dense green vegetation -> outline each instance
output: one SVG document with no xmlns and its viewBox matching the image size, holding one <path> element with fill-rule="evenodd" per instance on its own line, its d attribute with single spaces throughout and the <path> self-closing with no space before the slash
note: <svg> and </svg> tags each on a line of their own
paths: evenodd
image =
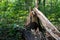
<svg viewBox="0 0 60 40">
<path fill-rule="evenodd" d="M 16 34 L 16 29 L 14 28 L 19 27 L 23 28 L 26 20 L 26 16 L 27 17 L 29 13 L 29 9 L 30 7 L 34 8 L 35 4 L 35 0 L 0 0 L 0 37 L 3 37 L 1 38 L 0 39 L 2 40 L 6 39 L 4 40 L 19 40 L 20 39 L 21 40 L 19 35 L 20 35 L 18 31 Z M 56 26 L 57 26 L 58 30 L 59 29 L 60 23 L 60 0 L 39 0 L 39 10 L 41 10 L 52 23 Z M 3 36 L 3 34 L 4 34 L 4 35 Z M 7 35 L 7 36 L 6 37 L 6 35 Z"/>
</svg>

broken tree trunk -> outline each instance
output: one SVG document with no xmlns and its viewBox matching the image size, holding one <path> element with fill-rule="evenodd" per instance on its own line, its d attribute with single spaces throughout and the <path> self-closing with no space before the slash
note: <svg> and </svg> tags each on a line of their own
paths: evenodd
<svg viewBox="0 0 60 40">
<path fill-rule="evenodd" d="M 60 40 L 60 33 L 54 25 L 45 17 L 43 13 L 36 8 L 34 8 L 34 12 L 38 15 L 37 16 L 40 20 L 42 24 L 48 33 L 57 40 Z"/>
</svg>

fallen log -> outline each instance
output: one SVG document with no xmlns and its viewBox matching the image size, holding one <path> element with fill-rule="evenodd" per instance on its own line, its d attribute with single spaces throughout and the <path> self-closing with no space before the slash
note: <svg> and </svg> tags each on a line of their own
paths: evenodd
<svg viewBox="0 0 60 40">
<path fill-rule="evenodd" d="M 22 32 L 22 38 L 25 38 L 22 40 L 48 40 L 48 37 L 47 39 L 43 36 L 42 32 L 40 32 L 35 35 L 33 34 L 34 33 L 26 29 L 25 28 Z"/>
<path fill-rule="evenodd" d="M 60 33 L 54 25 L 45 17 L 43 13 L 36 8 L 33 9 L 33 10 L 37 15 L 37 16 L 40 20 L 42 24 L 48 33 L 57 40 L 60 40 Z"/>
</svg>

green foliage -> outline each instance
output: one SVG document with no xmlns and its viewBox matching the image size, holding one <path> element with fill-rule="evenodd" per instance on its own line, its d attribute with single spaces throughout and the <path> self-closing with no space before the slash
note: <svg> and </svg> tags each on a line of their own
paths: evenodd
<svg viewBox="0 0 60 40">
<path fill-rule="evenodd" d="M 10 28 L 6 27 L 8 28 L 4 27 L 6 28 L 0 28 L 0 40 L 23 40 L 21 36 L 22 36 L 21 33 L 21 31 L 20 33 L 18 28 Z"/>
<path fill-rule="evenodd" d="M 12 2 L 12 0 L 11 1 L 5 0 L 1 0 L 0 3 L 0 40 L 22 40 L 20 36 L 20 32 L 17 32 L 17 29 L 13 29 L 17 27 L 23 28 L 25 20 L 26 20 L 26 18 L 28 11 L 24 9 L 23 11 L 23 9 L 24 5 L 21 5 L 25 2 L 21 0 L 22 1 L 18 0 L 14 1 L 16 2 Z"/>
<path fill-rule="evenodd" d="M 15 27 L 19 27 L 23 28 L 26 20 L 26 18 L 29 12 L 28 9 L 29 11 L 29 7 L 30 7 L 34 8 L 35 4 L 34 5 L 35 0 L 0 0 L 0 37 L 2 37 L 1 40 L 21 40 L 20 37 L 21 39 L 20 34 L 18 31 L 17 33 L 15 28 L 14 30 Z M 60 1 L 58 0 L 53 0 L 55 1 L 51 0 L 46 0 L 42 1 L 44 0 L 39 0 L 39 10 L 41 10 L 52 23 L 58 26 L 59 26 L 60 26 Z M 60 27 L 58 27 L 58 28 L 59 28 Z M 4 35 L 3 36 L 3 34 L 4 34 Z"/>
</svg>

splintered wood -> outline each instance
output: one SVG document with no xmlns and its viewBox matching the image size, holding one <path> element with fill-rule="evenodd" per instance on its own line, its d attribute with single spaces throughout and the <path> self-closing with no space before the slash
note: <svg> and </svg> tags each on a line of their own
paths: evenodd
<svg viewBox="0 0 60 40">
<path fill-rule="evenodd" d="M 37 16 L 40 20 L 42 24 L 48 33 L 57 40 L 60 40 L 60 33 L 54 25 L 45 17 L 43 13 L 36 8 L 33 9 L 33 10 L 37 15 Z"/>
</svg>

